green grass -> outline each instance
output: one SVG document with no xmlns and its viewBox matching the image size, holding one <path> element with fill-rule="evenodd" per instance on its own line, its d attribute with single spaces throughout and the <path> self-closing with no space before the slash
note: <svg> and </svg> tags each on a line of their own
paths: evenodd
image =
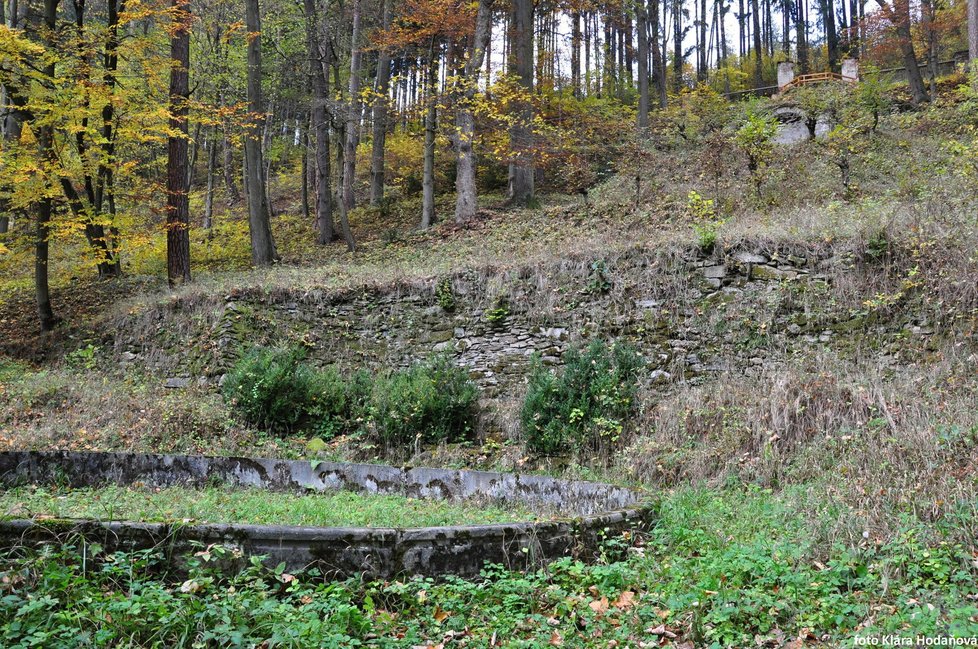
<svg viewBox="0 0 978 649">
<path fill-rule="evenodd" d="M 65 490 L 36 487 L 21 487 L 9 490 L 0 495 L 0 513 L 12 518 L 78 518 L 104 520 L 135 520 L 156 522 L 239 523 L 334 527 L 420 527 L 495 523 L 533 519 L 533 514 L 525 510 L 483 506 L 473 503 L 415 499 L 397 495 L 369 495 L 346 491 L 318 494 L 298 495 L 253 489 L 235 490 L 224 488 L 193 489 L 173 487 L 158 489 L 106 486 L 101 488 Z"/>
<path fill-rule="evenodd" d="M 737 647 L 849 647 L 857 636 L 970 637 L 978 634 L 978 587 L 971 548 L 949 541 L 951 529 L 975 520 L 924 521 L 906 516 L 894 541 L 867 540 L 855 548 L 819 542 L 821 528 L 837 513 L 827 507 L 816 516 L 798 507 L 808 495 L 801 489 L 778 493 L 757 489 L 686 489 L 661 497 L 659 525 L 647 535 L 609 538 L 593 566 L 568 557 L 535 572 L 522 573 L 489 566 L 477 580 L 412 578 L 386 582 L 328 581 L 313 570 L 292 575 L 254 563 L 240 572 L 228 574 L 220 547 L 185 559 L 190 573 L 170 573 L 160 553 L 151 552 L 85 555 L 71 547 L 11 551 L 0 559 L 0 645 L 9 649 L 79 647 L 359 647 L 398 648 L 456 646 L 532 649 L 555 646 L 588 648 L 659 646 L 708 648 Z M 653 644 L 666 633 L 677 635 L 672 644 Z"/>
</svg>

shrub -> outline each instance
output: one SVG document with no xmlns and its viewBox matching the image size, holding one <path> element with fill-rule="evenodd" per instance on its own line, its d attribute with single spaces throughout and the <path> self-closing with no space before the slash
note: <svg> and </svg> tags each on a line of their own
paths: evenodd
<svg viewBox="0 0 978 649">
<path fill-rule="evenodd" d="M 777 122 L 773 117 L 763 112 L 756 105 L 750 105 L 747 110 L 746 119 L 734 135 L 735 141 L 747 159 L 747 165 L 755 191 L 759 195 L 762 178 L 762 172 L 769 162 L 773 149 L 773 140 L 777 133 Z"/>
<path fill-rule="evenodd" d="M 533 360 L 528 389 L 521 413 L 521 420 L 528 448 L 537 453 L 549 455 L 570 451 L 593 452 L 606 457 L 611 448 L 624 434 L 635 409 L 638 373 L 643 364 L 641 357 L 630 346 L 619 344 L 609 345 L 603 341 L 595 340 L 583 351 L 572 349 L 564 355 L 564 370 L 559 375 L 545 368 L 537 357 Z"/>
<path fill-rule="evenodd" d="M 302 362 L 306 354 L 301 349 L 256 349 L 242 357 L 226 376 L 223 388 L 224 397 L 229 406 L 237 412 L 248 425 L 275 433 L 287 433 L 295 429 L 307 413 L 315 380 L 314 372 Z"/>
<path fill-rule="evenodd" d="M 343 378 L 335 368 L 329 368 L 323 371 L 314 373 L 310 383 L 306 408 L 307 427 L 319 437 L 328 439 L 344 431 L 356 430 L 367 415 L 373 382 L 372 377 L 365 371 L 357 371 L 349 378 Z"/>
<path fill-rule="evenodd" d="M 426 362 L 375 380 L 370 408 L 370 431 L 389 452 L 397 454 L 409 449 L 416 442 L 429 443 L 462 441 L 474 428 L 476 413 L 477 389 L 463 369 L 458 367 L 446 356 L 440 355 Z"/>
</svg>

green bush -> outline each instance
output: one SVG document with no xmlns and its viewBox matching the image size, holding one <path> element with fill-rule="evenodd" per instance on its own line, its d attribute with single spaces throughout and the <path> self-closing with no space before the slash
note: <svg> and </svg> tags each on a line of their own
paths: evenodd
<svg viewBox="0 0 978 649">
<path fill-rule="evenodd" d="M 331 367 L 323 371 L 314 373 L 309 388 L 306 410 L 307 427 L 319 437 L 328 439 L 345 431 L 357 430 L 366 416 L 370 401 L 373 379 L 367 371 L 358 371 L 346 380 L 336 369 Z"/>
<path fill-rule="evenodd" d="M 427 362 L 376 380 L 373 386 L 370 410 L 370 433 L 390 452 L 397 454 L 410 449 L 416 442 L 429 443 L 462 441 L 474 428 L 476 416 L 477 389 L 463 369 L 458 367 L 446 356 L 440 354 Z"/>
<path fill-rule="evenodd" d="M 367 430 L 368 437 L 392 454 L 399 455 L 416 444 L 463 440 L 473 429 L 476 415 L 477 389 L 464 370 L 455 366 L 447 356 L 438 356 L 423 364 L 375 378 L 363 370 L 345 378 L 333 367 L 319 372 L 304 363 L 304 351 L 295 349 L 254 350 L 244 356 L 227 375 L 223 390 L 226 403 L 250 426 L 274 433 L 306 432 L 327 439 L 345 431 Z"/>
<path fill-rule="evenodd" d="M 347 380 L 333 367 L 319 372 L 305 363 L 305 352 L 300 349 L 256 349 L 240 359 L 226 377 L 223 390 L 226 403 L 250 426 L 274 433 L 287 433 L 304 430 L 325 438 L 331 437 L 345 430 L 352 430 L 359 426 L 357 422 L 365 413 L 371 390 L 372 380 L 366 372 L 358 372 Z"/>
<path fill-rule="evenodd" d="M 644 362 L 632 347 L 620 344 L 610 345 L 597 339 L 584 350 L 570 350 L 564 355 L 565 367 L 559 375 L 544 367 L 538 358 L 534 359 L 529 380 L 529 388 L 521 411 L 521 421 L 528 448 L 533 452 L 550 455 L 571 451 L 592 452 L 605 456 L 626 431 L 635 409 L 638 373 Z"/>
<path fill-rule="evenodd" d="M 300 349 L 255 349 L 241 358 L 226 376 L 223 388 L 225 400 L 231 408 L 237 412 L 248 425 L 275 433 L 286 433 L 294 431 L 307 415 L 316 379 L 314 372 L 302 362 L 306 354 Z"/>
</svg>

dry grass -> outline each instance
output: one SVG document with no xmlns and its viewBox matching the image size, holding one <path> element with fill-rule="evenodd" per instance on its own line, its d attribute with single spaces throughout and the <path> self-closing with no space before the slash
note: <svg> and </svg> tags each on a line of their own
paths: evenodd
<svg viewBox="0 0 978 649">
<path fill-rule="evenodd" d="M 638 437 L 624 453 L 618 469 L 639 482 L 667 487 L 704 482 L 716 486 L 746 483 L 776 488 L 801 484 L 810 485 L 826 503 L 836 503 L 846 512 L 829 536 L 854 542 L 866 530 L 885 539 L 898 526 L 900 512 L 927 520 L 959 515 L 961 507 L 974 506 L 978 493 L 978 386 L 976 350 L 953 343 L 941 350 L 939 361 L 892 369 L 881 367 L 873 356 L 850 361 L 826 351 L 751 378 L 740 375 L 724 375 L 704 385 L 683 387 L 657 401 L 650 394 Z"/>
</svg>

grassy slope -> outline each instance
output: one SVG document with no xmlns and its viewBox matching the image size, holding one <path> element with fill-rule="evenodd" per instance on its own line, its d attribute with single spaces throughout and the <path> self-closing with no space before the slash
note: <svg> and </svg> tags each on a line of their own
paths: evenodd
<svg viewBox="0 0 978 649">
<path fill-rule="evenodd" d="M 220 606 L 210 607 L 151 573 L 139 575 L 146 596 L 171 617 L 147 624 L 118 596 L 127 579 L 113 563 L 81 589 L 66 586 L 81 578 L 62 574 L 75 560 L 27 558 L 23 584 L 10 587 L 1 618 L 9 625 L 18 610 L 43 630 L 59 623 L 48 611 L 74 601 L 82 628 L 135 637 L 141 646 L 212 628 L 224 639 L 239 631 L 258 641 L 278 635 L 341 633 L 381 646 L 435 646 L 449 639 L 475 646 L 547 646 L 595 646 L 652 640 L 657 626 L 699 646 L 845 645 L 856 634 L 891 631 L 971 635 L 975 630 L 978 431 L 974 335 L 978 304 L 978 237 L 972 181 L 941 143 L 947 136 L 934 114 L 890 117 L 853 164 L 856 198 L 844 201 L 832 161 L 815 145 L 780 152 L 767 170 L 760 200 L 744 194 L 743 162 L 731 155 L 729 172 L 717 185 L 701 174 L 703 147 L 663 143 L 639 171 L 648 181 L 635 211 L 632 177 L 616 177 L 593 192 L 587 210 L 575 199 L 558 199 L 535 211 L 491 212 L 470 230 L 444 226 L 430 234 L 403 233 L 400 241 L 367 240 L 358 256 L 307 246 L 308 230 L 287 220 L 278 224 L 289 264 L 267 273 L 219 271 L 240 264 L 233 239 L 210 274 L 172 296 L 150 289 L 116 304 L 109 315 L 78 319 L 75 340 L 42 350 L 30 341 L 16 348 L 32 358 L 58 358 L 92 341 L 92 353 L 30 369 L 9 362 L 0 374 L 0 442 L 9 447 L 127 448 L 301 455 L 302 439 L 277 440 L 236 425 L 213 392 L 174 396 L 138 368 L 120 375 L 101 355 L 100 329 L 130 313 L 153 322 L 160 304 L 206 309 L 236 290 L 299 291 L 347 286 L 421 283 L 441 273 L 545 264 L 556 259 L 610 259 L 635 246 L 664 255 L 696 244 L 684 210 L 689 189 L 717 198 L 733 216 L 720 229 L 720 248 L 738 245 L 814 247 L 841 259 L 881 255 L 857 272 L 839 271 L 825 294 L 796 295 L 788 284 L 771 293 L 775 308 L 799 300 L 908 329 L 923 320 L 939 332 L 930 348 L 907 346 L 896 364 L 880 362 L 889 351 L 837 343 L 749 379 L 736 373 L 646 396 L 639 433 L 611 467 L 571 466 L 570 472 L 662 487 L 662 523 L 626 557 L 620 540 L 613 540 L 601 565 L 590 569 L 569 561 L 534 576 L 494 573 L 482 583 L 286 586 L 276 576 L 243 575 L 234 594 L 201 572 L 204 594 L 220 594 Z M 29 300 L 14 290 L 0 328 L 14 340 L 29 328 Z M 728 319 L 728 314 L 707 304 L 682 326 L 710 326 Z M 54 598 L 24 613 L 26 583 Z M 108 625 L 100 611 L 110 603 L 120 611 Z M 317 625 L 329 613 L 337 627 Z"/>
</svg>

